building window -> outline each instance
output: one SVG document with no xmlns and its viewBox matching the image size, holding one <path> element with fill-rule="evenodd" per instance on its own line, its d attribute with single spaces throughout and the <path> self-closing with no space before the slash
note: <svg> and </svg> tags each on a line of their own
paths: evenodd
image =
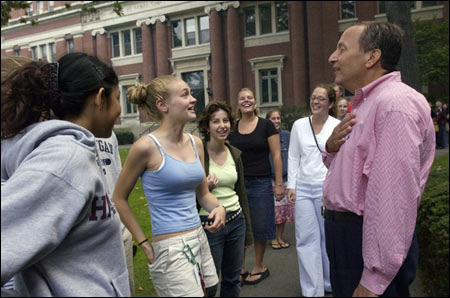
<svg viewBox="0 0 450 298">
<path fill-rule="evenodd" d="M 348 19 L 356 18 L 356 1 L 340 1 L 340 18 L 341 20 Z"/>
<path fill-rule="evenodd" d="M 432 6 L 436 6 L 438 5 L 438 1 L 422 1 L 422 8 L 430 7 Z"/>
<path fill-rule="evenodd" d="M 53 11 L 54 9 L 54 1 L 48 1 L 48 9 L 49 11 Z"/>
<path fill-rule="evenodd" d="M 142 53 L 142 37 L 141 28 L 135 28 L 134 30 L 133 28 L 134 38 L 134 44 L 135 52 L 136 54 L 141 53 Z"/>
<path fill-rule="evenodd" d="M 119 33 L 117 32 L 113 33 L 111 33 L 112 52 L 112 57 L 119 57 L 120 55 L 120 50 Z"/>
<path fill-rule="evenodd" d="M 132 29 L 128 29 L 110 33 L 111 43 L 111 48 L 112 58 L 129 56 L 138 54 L 142 53 L 142 35 L 141 28 L 134 28 Z"/>
<path fill-rule="evenodd" d="M 47 59 L 47 46 L 45 43 L 44 45 L 40 45 L 41 54 L 42 60 L 46 61 Z"/>
<path fill-rule="evenodd" d="M 74 48 L 73 39 L 67 39 L 66 42 L 67 49 L 67 53 L 71 53 L 74 52 Z"/>
<path fill-rule="evenodd" d="M 126 30 L 128 31 L 122 31 L 123 49 L 124 56 L 128 56 L 131 55 L 132 51 L 131 50 L 131 38 L 130 31 Z"/>
<path fill-rule="evenodd" d="M 288 3 L 284 1 L 282 2 L 277 2 L 275 3 L 276 9 L 276 20 L 277 32 L 286 31 L 290 28 L 289 27 L 288 20 L 289 20 L 288 13 Z"/>
<path fill-rule="evenodd" d="M 257 35 L 256 34 L 256 24 L 255 7 L 251 6 L 253 7 L 245 7 L 244 9 L 245 29 L 245 37 Z"/>
<path fill-rule="evenodd" d="M 171 23 L 172 29 L 172 47 L 174 48 L 183 46 L 182 45 L 182 34 L 181 21 L 175 21 Z"/>
<path fill-rule="evenodd" d="M 262 105 L 277 103 L 279 102 L 278 95 L 278 76 L 277 69 L 264 69 L 259 71 L 260 84 L 261 96 L 261 101 Z"/>
<path fill-rule="evenodd" d="M 15 57 L 16 56 L 20 56 L 21 54 L 21 50 L 19 49 L 15 49 L 14 52 Z"/>
<path fill-rule="evenodd" d="M 244 17 L 244 25 L 245 37 L 276 33 L 289 30 L 289 24 L 288 1 L 277 1 L 275 2 L 265 3 L 255 6 L 243 7 Z"/>
<path fill-rule="evenodd" d="M 131 87 L 133 87 L 133 85 L 123 85 L 121 94 L 122 100 L 125 104 L 123 105 L 127 108 L 124 109 L 125 115 L 133 115 L 137 114 L 137 108 L 135 104 L 131 104 L 127 99 L 127 89 Z"/>
<path fill-rule="evenodd" d="M 29 16 L 33 16 L 34 14 L 34 6 L 33 8 L 34 2 L 33 2 L 29 4 L 31 5 L 30 6 L 28 10 L 28 14 Z"/>
<path fill-rule="evenodd" d="M 199 28 L 199 34 L 200 44 L 206 43 L 210 42 L 210 34 L 209 21 L 209 17 L 207 16 L 202 16 L 198 18 Z"/>
<path fill-rule="evenodd" d="M 36 61 L 37 61 L 38 57 L 37 51 L 37 47 L 35 46 L 33 47 L 31 47 L 32 57 L 33 60 Z"/>
<path fill-rule="evenodd" d="M 186 46 L 194 45 L 196 44 L 195 33 L 195 21 L 192 17 L 191 19 L 185 19 L 185 36 Z"/>
<path fill-rule="evenodd" d="M 385 1 L 377 1 L 378 5 L 377 12 L 378 14 L 382 14 L 386 13 L 386 10 Z M 416 1 L 409 1 L 410 3 L 410 8 L 412 9 L 416 9 Z M 428 2 L 433 2 L 437 3 L 437 1 L 424 1 L 421 3 Z"/>
<path fill-rule="evenodd" d="M 51 62 L 56 62 L 56 48 L 55 43 L 50 43 L 49 46 L 50 48 Z"/>
<path fill-rule="evenodd" d="M 269 3 L 270 4 L 265 4 L 259 5 L 259 9 L 260 29 L 260 34 L 263 34 L 272 33 L 272 21 L 271 4 Z"/>
<path fill-rule="evenodd" d="M 42 14 L 44 11 L 44 5 L 43 1 L 37 1 L 37 5 L 36 14 Z"/>
<path fill-rule="evenodd" d="M 197 100 L 195 104 L 195 112 L 198 117 L 203 111 L 205 107 L 205 98 L 204 75 L 204 71 L 195 71 L 193 72 L 188 72 L 182 73 L 182 78 L 191 89 L 191 95 Z"/>
</svg>

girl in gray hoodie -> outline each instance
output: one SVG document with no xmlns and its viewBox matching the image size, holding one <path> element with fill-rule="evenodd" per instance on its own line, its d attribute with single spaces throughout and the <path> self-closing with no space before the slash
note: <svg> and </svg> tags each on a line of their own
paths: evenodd
<svg viewBox="0 0 450 298">
<path fill-rule="evenodd" d="M 120 95 L 117 76 L 112 69 L 95 57 L 80 53 L 71 53 L 60 58 L 58 63 L 36 62 L 28 63 L 11 74 L 2 82 L 1 109 L 1 279 L 2 286 L 14 276 L 15 293 L 2 289 L 2 295 L 39 296 L 129 296 L 128 276 L 121 237 L 119 216 L 115 208 L 102 173 L 95 144 L 95 137 L 110 137 L 115 120 L 121 112 L 119 99 Z M 59 120 L 47 120 L 52 112 Z"/>
</svg>

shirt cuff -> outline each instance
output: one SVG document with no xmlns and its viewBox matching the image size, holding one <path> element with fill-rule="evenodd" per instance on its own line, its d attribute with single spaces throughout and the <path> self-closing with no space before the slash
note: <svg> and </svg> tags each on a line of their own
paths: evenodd
<svg viewBox="0 0 450 298">
<path fill-rule="evenodd" d="M 377 295 L 382 295 L 390 284 L 393 278 L 389 278 L 381 273 L 383 272 L 369 270 L 365 266 L 364 268 L 361 280 L 360 282 L 362 286 L 363 286 L 369 290 Z"/>
<path fill-rule="evenodd" d="M 296 183 L 294 182 L 290 182 L 288 181 L 287 185 L 287 189 L 291 189 L 295 190 L 296 188 Z"/>
</svg>

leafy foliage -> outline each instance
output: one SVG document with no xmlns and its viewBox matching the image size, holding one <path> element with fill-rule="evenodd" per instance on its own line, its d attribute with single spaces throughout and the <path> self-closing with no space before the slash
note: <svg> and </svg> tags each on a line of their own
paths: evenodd
<svg viewBox="0 0 450 298">
<path fill-rule="evenodd" d="M 420 251 L 419 263 L 424 277 L 424 286 L 430 297 L 444 297 L 449 295 L 449 195 L 449 154 L 436 158 L 429 176 L 426 188 L 422 197 L 418 216 L 417 229 Z"/>
<path fill-rule="evenodd" d="M 449 82 L 449 21 L 439 23 L 434 20 L 430 22 L 416 20 L 415 25 L 415 40 L 417 52 L 417 56 L 419 67 L 419 71 L 422 82 L 424 85 L 433 84 L 442 84 L 448 86 Z"/>
<path fill-rule="evenodd" d="M 119 145 L 132 144 L 134 143 L 134 137 L 133 133 L 129 131 L 120 130 L 116 130 L 114 131 L 117 137 L 118 143 Z"/>
<path fill-rule="evenodd" d="M 7 25 L 10 18 L 10 14 L 13 9 L 15 10 L 24 9 L 26 10 L 25 15 L 28 15 L 28 10 L 32 3 L 28 1 L 1 1 L 1 15 L 2 21 L 1 26 L 3 27 Z M 94 6 L 96 5 L 108 2 L 113 2 L 113 11 L 119 16 L 123 16 L 123 7 L 119 1 L 93 1 L 82 4 L 81 9 L 83 13 L 92 13 L 97 12 L 97 8 Z M 26 17 L 21 17 L 20 20 L 21 23 L 25 23 L 29 21 L 34 26 L 39 24 L 39 19 L 34 16 L 30 16 Z M 68 10 L 72 8 L 70 3 L 66 3 L 64 8 Z"/>
<path fill-rule="evenodd" d="M 282 129 L 285 130 L 291 131 L 293 125 L 295 121 L 299 119 L 307 116 L 310 114 L 310 110 L 305 106 L 285 105 L 284 105 L 280 108 L 281 110 L 282 122 Z"/>
</svg>

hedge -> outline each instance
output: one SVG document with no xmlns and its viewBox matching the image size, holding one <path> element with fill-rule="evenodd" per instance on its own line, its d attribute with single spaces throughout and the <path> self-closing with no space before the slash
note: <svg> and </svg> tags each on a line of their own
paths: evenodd
<svg viewBox="0 0 450 298">
<path fill-rule="evenodd" d="M 433 297 L 440 297 L 449 296 L 449 154 L 436 158 L 429 176 L 426 188 L 422 197 L 418 215 L 417 230 L 420 252 L 419 265 L 423 274 L 423 285 L 426 292 Z"/>
<path fill-rule="evenodd" d="M 117 137 L 118 143 L 119 145 L 132 144 L 134 143 L 134 137 L 133 133 L 129 131 L 125 131 L 117 130 L 115 133 Z"/>
</svg>

